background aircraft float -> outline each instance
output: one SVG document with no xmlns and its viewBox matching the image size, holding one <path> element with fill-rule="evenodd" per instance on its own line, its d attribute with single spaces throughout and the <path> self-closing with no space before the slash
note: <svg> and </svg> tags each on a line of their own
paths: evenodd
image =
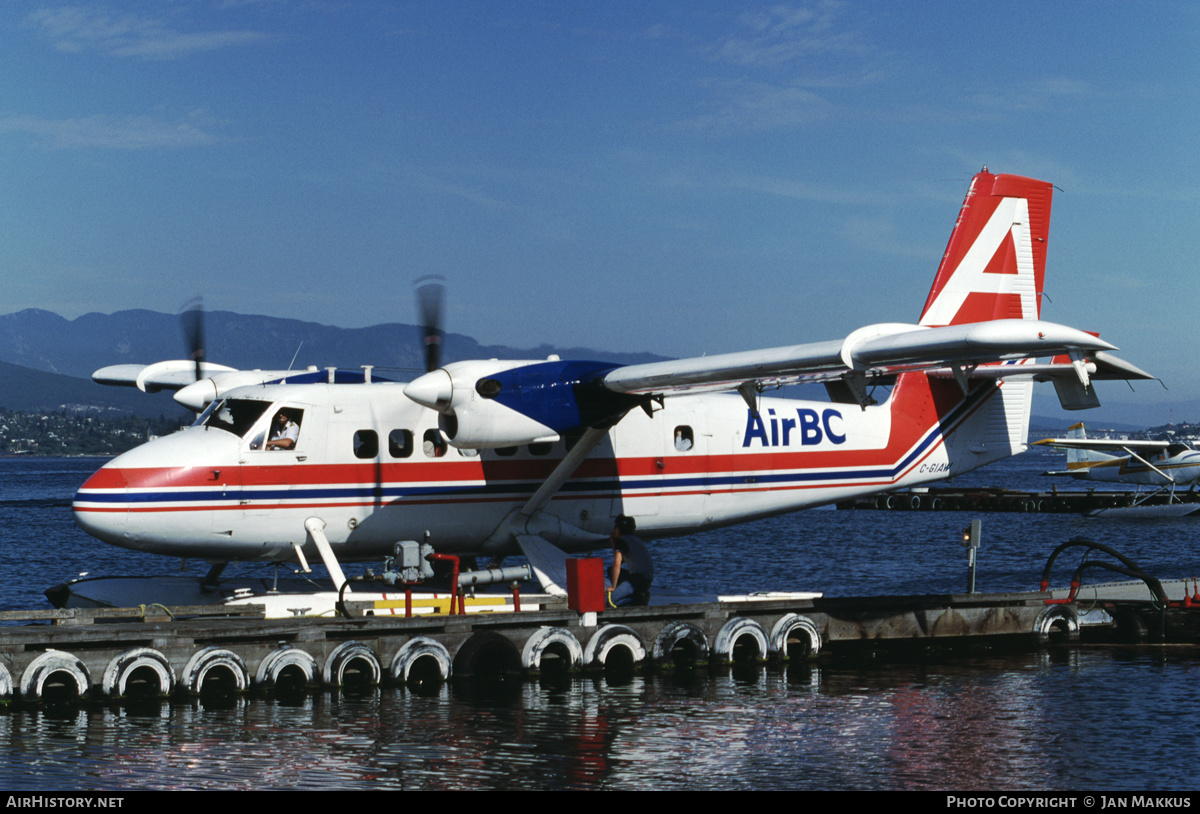
<svg viewBox="0 0 1200 814">
<path fill-rule="evenodd" d="M 97 382 L 179 390 L 175 399 L 202 412 L 192 427 L 145 444 L 108 462 L 79 489 L 73 507 L 79 525 L 101 540 L 136 550 L 213 560 L 293 561 L 319 554 L 335 575 L 338 562 L 386 557 L 398 540 L 426 540 L 440 553 L 471 555 L 589 551 L 603 546 L 617 514 L 633 515 L 644 538 L 686 534 L 959 474 L 1025 450 L 1033 380 L 1052 380 L 1066 408 L 1097 405 L 1092 382 L 1099 378 L 1151 378 L 1108 352 L 1114 347 L 1092 334 L 1040 319 L 1052 186 L 1042 181 L 985 170 L 973 178 L 918 324 L 877 324 L 858 329 L 841 340 L 629 366 L 570 360 L 440 362 L 440 288 L 425 285 L 427 372 L 408 384 L 386 381 L 366 370 L 238 371 L 204 361 L 202 331 L 193 327 L 193 359 L 105 368 L 93 374 Z M 829 402 L 764 397 L 763 390 L 804 382 L 824 382 Z M 300 429 L 292 449 L 268 449 L 265 440 L 281 410 Z M 871 390 L 890 384 L 890 395 L 878 404 Z"/>
<path fill-rule="evenodd" d="M 1088 438 L 1083 423 L 1078 423 L 1069 428 L 1067 438 L 1050 438 L 1033 442 L 1040 445 L 1066 449 L 1067 469 L 1043 474 L 1100 482 L 1136 484 L 1157 487 L 1134 503 L 1136 508 L 1156 494 L 1169 489 L 1174 504 L 1176 487 L 1189 487 L 1200 481 L 1200 453 L 1184 443 L 1161 440 L 1145 440 Z M 1172 509 L 1165 513 L 1178 516 L 1179 509 Z M 1113 509 L 1097 513 L 1110 514 Z"/>
</svg>

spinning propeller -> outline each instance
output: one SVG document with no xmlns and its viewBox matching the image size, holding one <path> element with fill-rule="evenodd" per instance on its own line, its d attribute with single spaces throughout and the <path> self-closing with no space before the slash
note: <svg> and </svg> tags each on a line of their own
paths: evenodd
<svg viewBox="0 0 1200 814">
<path fill-rule="evenodd" d="M 198 382 L 202 377 L 202 367 L 206 357 L 204 330 L 204 311 L 202 297 L 197 296 L 185 302 L 181 316 L 181 323 L 188 357 L 194 361 L 195 367 L 194 379 Z"/>
<path fill-rule="evenodd" d="M 420 320 L 421 340 L 424 347 L 425 369 L 427 373 L 441 367 L 444 333 L 442 327 L 445 284 L 444 278 L 439 275 L 429 275 L 417 279 L 414 284 L 417 297 Z"/>
</svg>

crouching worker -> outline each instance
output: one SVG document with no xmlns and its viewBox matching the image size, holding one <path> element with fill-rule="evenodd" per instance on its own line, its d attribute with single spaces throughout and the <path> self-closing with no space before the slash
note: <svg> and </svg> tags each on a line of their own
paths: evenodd
<svg viewBox="0 0 1200 814">
<path fill-rule="evenodd" d="M 634 534 L 636 523 L 632 517 L 619 515 L 610 536 L 613 548 L 613 560 L 607 597 L 609 606 L 614 608 L 625 605 L 648 605 L 654 570 L 652 558 L 644 542 Z"/>
</svg>

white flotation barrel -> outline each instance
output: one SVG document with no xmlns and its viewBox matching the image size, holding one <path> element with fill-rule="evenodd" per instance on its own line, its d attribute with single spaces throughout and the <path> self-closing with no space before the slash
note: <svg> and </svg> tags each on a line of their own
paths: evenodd
<svg viewBox="0 0 1200 814">
<path fill-rule="evenodd" d="M 68 652 L 50 649 L 36 657 L 23 672 L 20 687 L 21 697 L 34 700 L 41 700 L 48 679 L 53 675 L 61 674 L 67 679 L 66 684 L 75 688 L 80 699 L 85 698 L 92 684 L 89 671 L 79 658 Z"/>
<path fill-rule="evenodd" d="M 215 678 L 222 674 L 228 674 L 231 684 L 231 689 L 236 692 L 243 692 L 248 689 L 250 682 L 250 675 L 241 657 L 230 650 L 216 646 L 209 646 L 197 652 L 190 658 L 180 676 L 180 686 L 187 692 L 194 695 L 201 694 L 210 675 Z"/>
<path fill-rule="evenodd" d="M 752 619 L 741 617 L 730 618 L 722 627 L 715 638 L 714 650 L 717 657 L 727 662 L 735 661 L 735 651 L 743 638 L 750 637 L 757 649 L 757 659 L 765 659 L 769 652 L 766 633 L 760 624 Z M 747 661 L 744 657 L 744 651 L 738 651 L 738 661 Z M 746 643 L 742 642 L 740 646 L 744 647 Z"/>
<path fill-rule="evenodd" d="M 400 684 L 409 685 L 411 681 L 423 681 L 433 678 L 441 682 L 447 681 L 451 673 L 451 657 L 446 647 L 434 639 L 422 636 L 416 636 L 403 645 L 391 662 L 390 674 L 393 681 Z"/>
<path fill-rule="evenodd" d="M 608 624 L 596 631 L 589 640 L 584 650 L 583 662 L 585 667 L 603 668 L 617 649 L 627 649 L 634 665 L 642 661 L 646 658 L 646 648 L 639 635 L 626 625 Z"/>
<path fill-rule="evenodd" d="M 162 697 L 169 696 L 173 691 L 177 680 L 174 668 L 164 654 L 152 648 L 138 647 L 126 651 L 113 658 L 106 667 L 101 684 L 104 694 L 110 698 L 123 698 L 127 696 L 130 681 L 135 674 L 153 675 L 157 683 L 157 689 L 153 694 Z"/>
</svg>

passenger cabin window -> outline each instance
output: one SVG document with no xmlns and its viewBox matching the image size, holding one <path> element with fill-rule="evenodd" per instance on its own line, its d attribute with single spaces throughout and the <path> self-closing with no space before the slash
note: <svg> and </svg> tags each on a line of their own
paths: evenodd
<svg viewBox="0 0 1200 814">
<path fill-rule="evenodd" d="M 356 457 L 362 459 L 372 459 L 377 457 L 379 451 L 378 436 L 376 432 L 372 430 L 360 430 L 355 432 L 353 439 L 353 450 Z"/>
<path fill-rule="evenodd" d="M 551 452 L 553 445 L 551 442 L 540 442 L 531 444 L 529 446 L 530 453 L 536 456 L 543 456 L 547 455 Z"/>
<path fill-rule="evenodd" d="M 395 429 L 389 432 L 388 442 L 389 454 L 392 458 L 407 458 L 411 456 L 414 448 L 414 438 L 413 433 L 409 430 Z"/>
<path fill-rule="evenodd" d="M 425 432 L 423 436 L 423 452 L 426 458 L 441 458 L 446 454 L 447 448 L 447 444 L 442 438 L 438 430 L 434 429 L 430 429 Z"/>
<path fill-rule="evenodd" d="M 517 453 L 518 449 L 516 446 L 510 446 L 506 447 L 500 447 L 495 449 L 495 453 L 499 456 L 508 457 L 513 456 Z"/>
<path fill-rule="evenodd" d="M 694 445 L 694 437 L 692 427 L 685 425 L 680 425 L 675 428 L 674 435 L 674 446 L 677 451 L 683 452 L 690 451 Z"/>
</svg>

